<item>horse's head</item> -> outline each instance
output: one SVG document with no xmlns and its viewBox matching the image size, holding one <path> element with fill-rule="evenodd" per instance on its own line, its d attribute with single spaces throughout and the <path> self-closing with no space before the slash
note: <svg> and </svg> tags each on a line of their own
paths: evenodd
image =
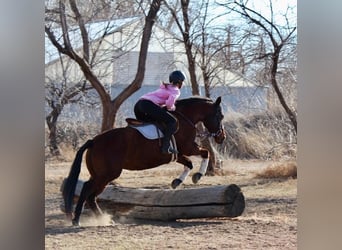
<svg viewBox="0 0 342 250">
<path fill-rule="evenodd" d="M 226 137 L 225 131 L 222 124 L 222 121 L 224 117 L 222 113 L 221 107 L 220 105 L 221 101 L 221 97 L 218 97 L 216 101 L 213 103 L 211 111 L 206 115 L 203 121 L 204 126 L 205 126 L 214 138 L 216 143 L 221 144 L 224 140 Z"/>
<path fill-rule="evenodd" d="M 201 121 L 209 132 L 209 135 L 213 137 L 217 143 L 221 144 L 226 137 L 226 135 L 222 124 L 223 116 L 220 104 L 221 102 L 221 97 L 218 97 L 215 102 L 207 98 L 199 97 L 193 97 L 184 99 L 176 101 L 176 111 L 179 115 L 181 117 L 195 128 L 195 124 L 200 121 Z"/>
</svg>

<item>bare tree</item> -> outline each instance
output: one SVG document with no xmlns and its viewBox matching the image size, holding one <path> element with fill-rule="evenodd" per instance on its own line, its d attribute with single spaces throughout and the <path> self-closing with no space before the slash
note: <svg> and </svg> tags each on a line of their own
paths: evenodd
<svg viewBox="0 0 342 250">
<path fill-rule="evenodd" d="M 61 66 L 61 70 L 62 74 L 58 77 L 51 78 L 48 74 L 45 75 L 46 79 L 45 93 L 45 100 L 49 108 L 48 112 L 45 118 L 48 127 L 49 133 L 49 143 L 48 145 L 51 155 L 56 156 L 60 156 L 60 151 L 58 146 L 57 137 L 57 125 L 58 119 L 65 105 L 73 103 L 78 103 L 84 93 L 85 93 L 92 88 L 84 79 L 80 79 L 76 84 L 72 85 L 68 84 L 70 80 L 69 81 L 70 64 L 68 61 L 64 62 L 60 55 L 59 59 Z"/>
<path fill-rule="evenodd" d="M 189 17 L 189 6 L 190 0 L 181 0 L 181 7 L 182 17 L 180 18 L 177 14 L 177 6 L 173 7 L 166 3 L 167 7 L 171 13 L 178 28 L 182 36 L 182 41 L 184 45 L 186 53 L 190 78 L 192 89 L 192 95 L 199 95 L 200 93 L 199 86 L 197 82 L 196 75 L 196 67 L 195 56 L 193 52 L 193 41 L 191 38 L 191 23 Z M 181 18 L 183 21 L 182 23 Z"/>
<path fill-rule="evenodd" d="M 49 130 L 49 144 L 48 144 L 51 155 L 56 156 L 60 156 L 60 151 L 58 146 L 57 137 L 57 122 L 60 115 L 65 105 L 73 103 L 78 103 L 81 98 L 83 93 L 92 88 L 91 86 L 87 86 L 86 81 L 80 82 L 76 84 L 69 88 L 66 84 L 59 82 L 55 82 L 51 81 L 46 89 L 47 92 L 45 96 L 46 101 L 50 109 L 45 119 Z"/>
<path fill-rule="evenodd" d="M 196 52 L 196 57 L 198 57 L 197 64 L 200 69 L 202 75 L 203 81 L 204 86 L 205 96 L 211 98 L 211 90 L 214 86 L 214 79 L 217 79 L 217 75 L 219 75 L 225 67 L 222 67 L 218 60 L 218 54 L 225 48 L 229 47 L 231 45 L 228 43 L 220 43 L 215 31 L 217 29 L 210 24 L 214 22 L 217 16 L 210 18 L 208 12 L 210 12 L 209 7 L 210 1 L 209 0 L 203 1 L 199 9 L 200 14 L 199 15 L 197 25 L 198 34 L 194 36 L 198 38 L 196 44 L 194 48 Z M 210 160 L 208 164 L 207 175 L 213 175 L 219 171 L 219 166 L 217 158 L 217 154 L 209 138 L 206 137 L 202 139 L 201 144 L 209 150 L 210 154 Z"/>
<path fill-rule="evenodd" d="M 153 0 L 148 13 L 145 18 L 145 24 L 143 31 L 140 48 L 137 72 L 134 80 L 116 97 L 112 100 L 110 95 L 106 90 L 103 84 L 92 68 L 90 56 L 91 56 L 89 45 L 91 42 L 86 26 L 87 19 L 81 13 L 75 0 L 69 0 L 70 10 L 66 11 L 66 0 L 60 0 L 58 11 L 59 18 L 58 22 L 60 23 L 62 31 L 62 40 L 57 39 L 52 26 L 47 21 L 45 25 L 45 32 L 53 45 L 55 46 L 60 53 L 65 55 L 77 63 L 86 78 L 99 95 L 102 106 L 102 120 L 101 131 L 104 131 L 113 128 L 117 112 L 121 104 L 131 95 L 141 87 L 145 72 L 145 65 L 150 37 L 151 37 L 152 29 L 154 23 L 161 4 L 161 0 Z M 74 23 L 76 23 L 81 33 L 82 43 L 82 48 L 79 52 L 77 48 L 73 48 L 69 34 L 70 29 Z"/>
<path fill-rule="evenodd" d="M 199 53 L 203 56 L 199 66 L 201 68 L 204 81 L 205 91 L 205 96 L 210 98 L 210 92 L 209 90 L 211 75 L 216 70 L 209 69 L 209 63 L 206 59 L 207 51 L 204 51 L 209 47 L 206 47 L 207 43 L 207 33 L 210 32 L 207 28 L 207 17 L 209 0 L 202 2 L 196 7 L 197 11 L 190 10 L 190 0 L 180 0 L 181 16 L 177 15 L 178 6 L 172 6 L 166 3 L 166 5 L 172 16 L 174 21 L 175 22 L 182 37 L 182 41 L 186 52 L 188 67 L 193 95 L 199 95 L 200 91 L 196 73 L 196 65 L 197 67 L 196 57 Z M 207 172 L 206 174 L 214 175 L 217 162 L 216 153 L 208 137 L 206 137 L 201 140 L 201 145 L 209 150 L 210 156 Z M 198 128 L 201 132 L 205 131 L 203 125 L 199 125 Z M 196 24 L 193 20 L 199 20 Z M 200 37 L 200 42 L 196 40 Z M 195 24 L 198 26 L 194 29 Z"/>
<path fill-rule="evenodd" d="M 259 51 L 258 56 L 258 60 L 265 59 L 265 71 L 277 96 L 279 101 L 286 112 L 293 126 L 296 133 L 297 133 L 297 116 L 295 110 L 291 109 L 286 98 L 281 90 L 278 79 L 279 69 L 279 64 L 283 61 L 282 54 L 285 47 L 290 44 L 295 37 L 296 28 L 289 21 L 285 13 L 284 18 L 286 21 L 285 25 L 281 25 L 276 22 L 273 9 L 272 2 L 271 0 L 269 2 L 270 17 L 268 18 L 255 10 L 247 6 L 248 1 L 239 0 L 241 1 L 231 1 L 223 5 L 229 9 L 239 14 L 249 22 L 257 27 L 259 27 L 262 32 L 262 36 L 265 40 L 260 40 L 262 44 L 260 48 L 265 48 Z M 266 39 L 268 39 L 269 44 L 267 43 Z M 260 35 L 254 34 L 252 34 L 258 36 Z M 270 46 L 266 45 L 270 44 Z"/>
</svg>

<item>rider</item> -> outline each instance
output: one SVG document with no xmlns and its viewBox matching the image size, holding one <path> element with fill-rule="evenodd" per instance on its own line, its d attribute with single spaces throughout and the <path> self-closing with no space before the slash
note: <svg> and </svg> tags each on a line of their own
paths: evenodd
<svg viewBox="0 0 342 250">
<path fill-rule="evenodd" d="M 180 95 L 180 91 L 182 84 L 185 79 L 184 75 L 181 71 L 177 70 L 172 72 L 169 76 L 169 83 L 162 83 L 159 88 L 155 91 L 146 94 L 142 96 L 134 106 L 134 112 L 137 119 L 148 122 L 155 121 L 164 123 L 166 127 L 163 132 L 164 136 L 162 139 L 162 147 L 161 149 L 162 153 L 167 154 L 178 153 L 177 151 L 170 147 L 170 140 L 172 135 L 176 132 L 177 128 L 177 120 L 169 111 L 173 111 L 176 109 L 175 104 L 176 101 Z"/>
</svg>

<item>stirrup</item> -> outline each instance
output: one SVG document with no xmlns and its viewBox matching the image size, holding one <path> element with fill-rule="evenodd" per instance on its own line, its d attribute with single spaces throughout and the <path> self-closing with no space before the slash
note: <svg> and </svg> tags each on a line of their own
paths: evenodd
<svg viewBox="0 0 342 250">
<path fill-rule="evenodd" d="M 161 150 L 163 154 L 178 154 L 179 153 L 176 149 L 169 147 L 167 150 L 163 149 Z"/>
</svg>

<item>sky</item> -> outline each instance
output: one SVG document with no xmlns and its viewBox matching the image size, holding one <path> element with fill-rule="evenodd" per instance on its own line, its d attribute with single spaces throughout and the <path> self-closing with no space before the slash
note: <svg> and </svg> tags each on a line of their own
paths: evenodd
<svg viewBox="0 0 342 250">
<path fill-rule="evenodd" d="M 288 10 L 287 15 L 288 20 L 289 19 L 290 23 L 296 26 L 297 20 L 297 0 L 272 0 L 272 5 L 276 20 L 276 23 L 281 25 L 285 23 L 285 20 L 283 16 L 285 13 L 289 5 L 294 8 L 292 10 Z M 270 7 L 269 0 L 249 0 L 247 6 L 256 11 L 260 13 L 264 16 L 270 18 Z M 238 22 L 242 19 L 238 15 L 233 18 L 227 19 L 227 17 L 223 17 L 219 18 L 215 21 L 215 24 L 222 25 L 228 22 Z M 228 10 L 224 7 L 214 7 L 212 12 L 213 16 L 218 16 L 221 14 L 226 12 Z M 212 0 L 212 2 L 224 3 L 228 0 Z"/>
</svg>

